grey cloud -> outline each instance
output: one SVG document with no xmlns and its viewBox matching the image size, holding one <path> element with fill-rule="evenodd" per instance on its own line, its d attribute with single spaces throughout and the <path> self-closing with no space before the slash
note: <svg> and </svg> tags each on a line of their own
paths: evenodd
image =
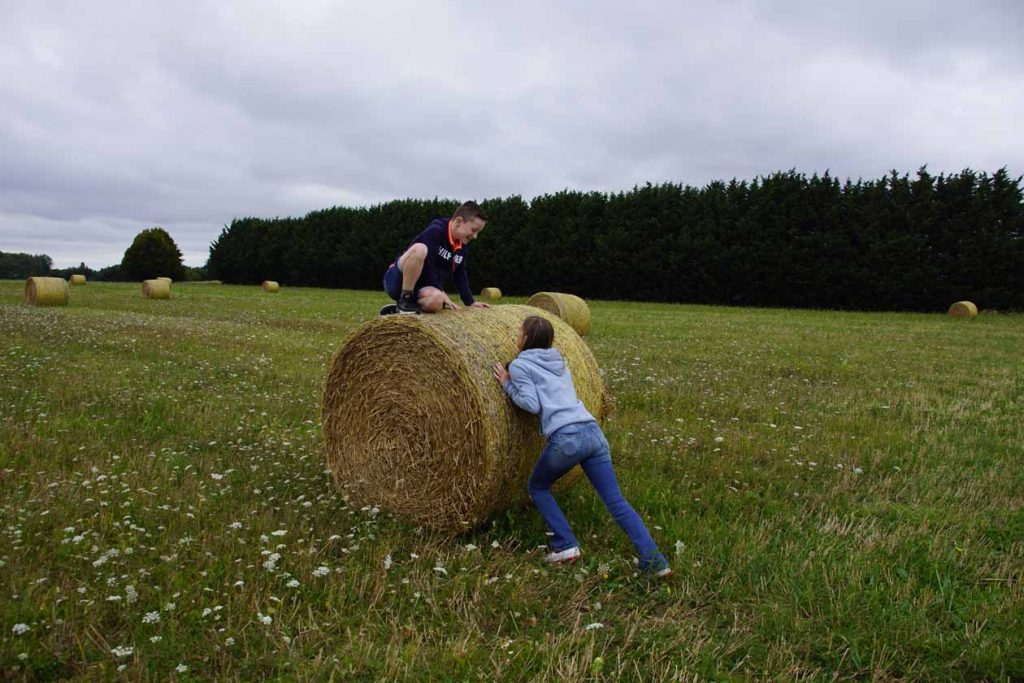
<svg viewBox="0 0 1024 683">
<path fill-rule="evenodd" d="M 194 266 L 204 262 L 209 243 L 233 217 L 298 215 L 334 204 L 366 204 L 407 197 L 531 196 L 564 188 L 618 190 L 649 181 L 697 184 L 788 169 L 866 178 L 928 164 L 933 171 L 1024 166 L 1024 145 L 1015 120 L 1024 107 L 1018 34 L 1024 12 L 1017 3 L 894 3 L 728 2 L 705 6 L 643 1 L 631 2 L 518 3 L 495 7 L 409 2 L 366 5 L 295 3 L 280 9 L 237 4 L 188 2 L 172 5 L 51 3 L 15 6 L 0 34 L 0 249 L 49 252 L 60 265 L 116 263 L 136 232 L 153 224 L 167 227 Z"/>
</svg>

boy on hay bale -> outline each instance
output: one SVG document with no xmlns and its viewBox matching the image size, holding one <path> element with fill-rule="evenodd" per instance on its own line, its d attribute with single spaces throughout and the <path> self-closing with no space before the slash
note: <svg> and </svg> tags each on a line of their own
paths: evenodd
<svg viewBox="0 0 1024 683">
<path fill-rule="evenodd" d="M 384 276 L 384 291 L 398 303 L 385 305 L 380 311 L 381 315 L 394 313 L 409 314 L 437 312 L 443 308 L 458 309 L 444 291 L 444 282 L 450 275 L 458 287 L 463 302 L 466 306 L 489 308 L 489 304 L 475 301 L 469 285 L 466 263 L 466 245 L 476 238 L 485 225 L 486 217 L 476 202 L 468 201 L 458 207 L 451 219 L 436 218 L 412 242 L 405 252 L 390 265 Z"/>
</svg>

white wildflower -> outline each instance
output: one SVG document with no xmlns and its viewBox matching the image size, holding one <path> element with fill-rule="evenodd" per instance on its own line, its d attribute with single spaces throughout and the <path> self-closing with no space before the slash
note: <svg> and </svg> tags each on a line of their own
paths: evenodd
<svg viewBox="0 0 1024 683">
<path fill-rule="evenodd" d="M 301 585 L 299 581 L 293 578 L 287 582 L 286 586 L 290 588 L 296 588 L 300 586 Z"/>
<path fill-rule="evenodd" d="M 235 641 L 233 637 L 227 637 L 225 641 L 225 645 L 230 647 L 230 646 L 234 645 Z"/>
<path fill-rule="evenodd" d="M 210 477 L 215 480 L 219 480 L 223 479 L 224 475 L 219 473 L 212 473 L 211 472 Z"/>
<path fill-rule="evenodd" d="M 143 623 L 156 623 L 160 621 L 160 615 L 158 611 L 153 611 L 145 614 L 142 619 Z"/>
<path fill-rule="evenodd" d="M 443 567 L 439 565 L 433 568 L 433 570 L 441 574 L 446 575 L 448 574 L 448 571 Z"/>
<path fill-rule="evenodd" d="M 385 572 L 389 570 L 393 564 L 391 555 L 390 553 L 385 556 L 383 563 Z"/>
<path fill-rule="evenodd" d="M 272 536 L 279 537 L 287 535 L 287 530 L 283 529 L 278 529 L 280 530 L 276 530 L 271 533 Z"/>
<path fill-rule="evenodd" d="M 176 672 L 180 673 L 184 673 L 188 671 L 188 666 L 182 663 L 181 662 L 175 669 Z"/>
<path fill-rule="evenodd" d="M 270 625 L 273 620 L 271 616 L 267 615 L 263 615 L 262 613 L 258 613 L 258 617 L 259 621 L 265 625 Z"/>
<path fill-rule="evenodd" d="M 603 623 L 597 622 L 593 622 L 585 625 L 585 630 L 590 631 L 604 628 Z"/>
<path fill-rule="evenodd" d="M 683 554 L 685 547 L 684 541 L 678 540 L 675 543 L 675 555 L 679 556 Z"/>
<path fill-rule="evenodd" d="M 321 577 L 326 576 L 330 573 L 330 569 L 326 566 L 320 566 L 312 572 L 314 577 Z"/>
<path fill-rule="evenodd" d="M 118 658 L 121 658 L 131 656 L 134 652 L 134 647 L 119 646 L 111 649 L 111 654 Z"/>
<path fill-rule="evenodd" d="M 18 623 L 13 626 L 12 631 L 14 635 L 21 635 L 29 631 L 30 627 L 24 623 Z"/>
</svg>

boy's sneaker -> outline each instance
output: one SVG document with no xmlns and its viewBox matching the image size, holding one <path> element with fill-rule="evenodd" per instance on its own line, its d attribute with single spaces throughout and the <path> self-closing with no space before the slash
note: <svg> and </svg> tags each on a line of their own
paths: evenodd
<svg viewBox="0 0 1024 683">
<path fill-rule="evenodd" d="M 393 304 L 387 304 L 381 307 L 379 314 L 382 316 L 394 314 L 398 312 L 398 308 L 397 304 L 391 303 Z"/>
<path fill-rule="evenodd" d="M 578 546 L 574 546 L 561 551 L 548 553 L 545 557 L 545 561 L 551 564 L 560 564 L 575 561 L 581 557 L 581 551 Z"/>
<path fill-rule="evenodd" d="M 396 305 L 398 314 L 419 314 L 419 309 L 418 305 L 415 301 L 401 300 Z"/>
<path fill-rule="evenodd" d="M 665 567 L 660 569 L 655 572 L 655 577 L 659 579 L 666 579 L 670 578 L 673 574 L 671 567 Z"/>
</svg>

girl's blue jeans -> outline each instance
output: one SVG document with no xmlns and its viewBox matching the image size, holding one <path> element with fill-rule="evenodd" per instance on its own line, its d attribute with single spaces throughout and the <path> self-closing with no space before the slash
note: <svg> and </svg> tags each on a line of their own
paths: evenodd
<svg viewBox="0 0 1024 683">
<path fill-rule="evenodd" d="M 552 551 L 558 552 L 579 545 L 565 517 L 550 490 L 557 480 L 578 464 L 583 470 L 612 517 L 625 532 L 634 546 L 642 569 L 657 570 L 668 566 L 667 560 L 657 547 L 648 530 L 636 512 L 623 497 L 616 479 L 607 440 L 596 421 L 565 425 L 550 436 L 528 481 L 528 492 L 544 519 L 552 534 L 550 546 Z"/>
</svg>

